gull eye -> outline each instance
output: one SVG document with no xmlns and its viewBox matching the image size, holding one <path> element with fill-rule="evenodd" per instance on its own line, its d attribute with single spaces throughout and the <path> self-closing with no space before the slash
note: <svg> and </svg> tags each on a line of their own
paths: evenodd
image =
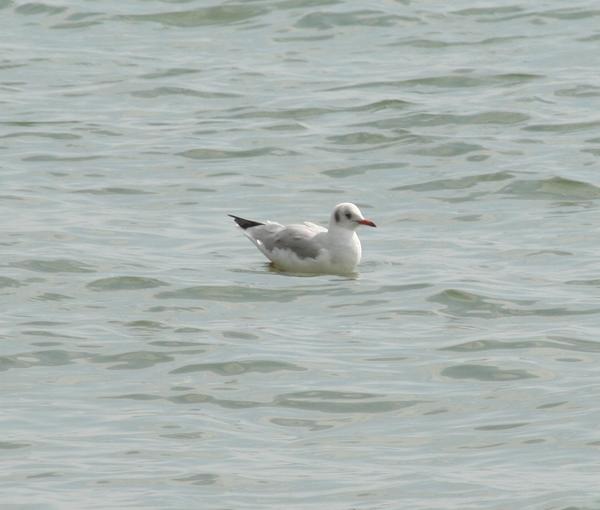
<svg viewBox="0 0 600 510">
<path fill-rule="evenodd" d="M 352 214 L 348 212 L 347 213 L 346 211 L 345 216 L 347 219 L 351 219 L 352 218 Z"/>
</svg>

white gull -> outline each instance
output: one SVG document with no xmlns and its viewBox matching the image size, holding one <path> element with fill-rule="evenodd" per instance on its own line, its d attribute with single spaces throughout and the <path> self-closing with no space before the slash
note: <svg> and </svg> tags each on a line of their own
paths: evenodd
<svg viewBox="0 0 600 510">
<path fill-rule="evenodd" d="M 361 225 L 376 226 L 372 221 L 365 219 L 358 207 L 351 203 L 341 203 L 336 206 L 331 215 L 328 229 L 310 222 L 285 226 L 275 222 L 267 221 L 263 223 L 242 218 L 234 215 L 230 215 L 245 234 L 256 246 L 277 268 L 289 272 L 346 274 L 353 272 L 360 261 L 362 251 L 360 241 L 355 231 Z"/>
</svg>

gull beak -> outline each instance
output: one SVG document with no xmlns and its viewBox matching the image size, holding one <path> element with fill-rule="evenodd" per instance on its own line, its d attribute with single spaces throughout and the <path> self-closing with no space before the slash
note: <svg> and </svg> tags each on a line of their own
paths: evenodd
<svg viewBox="0 0 600 510">
<path fill-rule="evenodd" d="M 358 223 L 362 225 L 368 225 L 366 226 L 376 227 L 375 223 L 370 220 L 366 219 L 363 219 L 358 221 Z"/>
</svg>

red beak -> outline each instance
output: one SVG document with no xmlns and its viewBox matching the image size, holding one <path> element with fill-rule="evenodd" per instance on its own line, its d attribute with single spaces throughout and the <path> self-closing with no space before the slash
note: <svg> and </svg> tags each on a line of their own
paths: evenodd
<svg viewBox="0 0 600 510">
<path fill-rule="evenodd" d="M 365 225 L 373 227 L 376 227 L 375 223 L 370 220 L 366 219 L 363 219 L 358 221 L 359 224 Z"/>
</svg>

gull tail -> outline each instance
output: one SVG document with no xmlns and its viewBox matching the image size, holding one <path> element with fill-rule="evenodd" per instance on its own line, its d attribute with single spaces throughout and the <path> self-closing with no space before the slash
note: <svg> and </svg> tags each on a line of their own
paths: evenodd
<svg viewBox="0 0 600 510">
<path fill-rule="evenodd" d="M 245 219 L 231 214 L 227 215 L 233 218 L 234 218 L 235 223 L 239 226 L 244 230 L 253 227 L 264 225 L 263 223 Z"/>
</svg>

